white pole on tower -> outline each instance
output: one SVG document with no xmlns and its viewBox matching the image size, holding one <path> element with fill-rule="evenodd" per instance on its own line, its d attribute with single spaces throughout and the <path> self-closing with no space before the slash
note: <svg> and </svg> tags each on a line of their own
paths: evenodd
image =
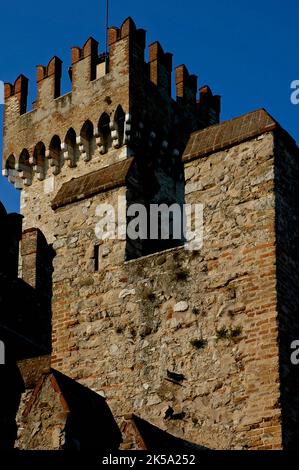
<svg viewBox="0 0 299 470">
<path fill-rule="evenodd" d="M 108 36 L 109 18 L 109 0 L 106 0 L 106 13 L 105 30 L 105 36 L 106 44 L 105 48 L 106 64 L 106 74 L 108 71 L 108 62 L 109 64 L 108 55 Z"/>
</svg>

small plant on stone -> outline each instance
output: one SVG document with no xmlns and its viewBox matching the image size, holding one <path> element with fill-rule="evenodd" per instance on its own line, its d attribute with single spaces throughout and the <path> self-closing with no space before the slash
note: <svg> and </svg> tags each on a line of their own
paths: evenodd
<svg viewBox="0 0 299 470">
<path fill-rule="evenodd" d="M 124 330 L 124 327 L 122 325 L 118 324 L 117 326 L 116 324 L 115 331 L 117 334 L 122 334 Z"/>
<path fill-rule="evenodd" d="M 242 335 L 242 328 L 243 327 L 240 326 L 236 327 L 237 328 L 231 330 L 231 338 L 236 338 Z"/>
<path fill-rule="evenodd" d="M 202 349 L 204 349 L 207 344 L 207 341 L 201 338 L 202 339 L 194 339 L 190 341 L 190 344 L 195 348 L 199 350 Z"/>
<path fill-rule="evenodd" d="M 239 327 L 229 329 L 225 327 L 220 328 L 217 332 L 217 340 L 234 339 L 242 335 L 242 327 L 238 326 Z"/>
<path fill-rule="evenodd" d="M 151 334 L 152 333 L 152 329 L 150 325 L 147 325 L 145 324 L 141 326 L 139 330 L 139 336 L 143 339 L 147 336 Z"/>
<path fill-rule="evenodd" d="M 186 418 L 186 414 L 185 412 L 181 412 L 179 413 L 173 414 L 170 419 L 173 420 L 184 420 L 185 416 Z"/>
<path fill-rule="evenodd" d="M 177 281 L 186 281 L 188 279 L 189 275 L 189 271 L 182 268 L 181 269 L 177 269 L 175 272 L 175 277 Z"/>
<path fill-rule="evenodd" d="M 156 298 L 156 296 L 152 289 L 149 287 L 145 286 L 142 291 L 142 293 L 141 295 L 143 300 L 147 300 L 153 302 Z"/>
<path fill-rule="evenodd" d="M 133 274 L 138 277 L 138 278 L 143 277 L 144 273 L 144 269 L 143 265 L 139 262 L 135 265 Z"/>
<path fill-rule="evenodd" d="M 230 333 L 228 329 L 224 327 L 221 327 L 217 332 L 217 338 L 218 342 L 219 340 L 230 339 Z"/>
<path fill-rule="evenodd" d="M 130 330 L 130 334 L 133 339 L 136 338 L 137 334 L 137 333 L 134 327 L 131 327 Z"/>
</svg>

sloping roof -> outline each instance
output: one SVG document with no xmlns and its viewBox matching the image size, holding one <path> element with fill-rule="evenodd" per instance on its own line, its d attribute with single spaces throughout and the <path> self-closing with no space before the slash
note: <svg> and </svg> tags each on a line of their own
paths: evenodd
<svg viewBox="0 0 299 470">
<path fill-rule="evenodd" d="M 52 209 L 55 210 L 66 205 L 85 199 L 101 192 L 103 192 L 125 185 L 126 177 L 133 160 L 133 158 L 130 158 L 88 174 L 71 180 L 63 184 L 61 188 L 52 202 Z"/>
<path fill-rule="evenodd" d="M 245 115 L 204 129 L 193 133 L 190 138 L 183 156 L 183 161 L 187 162 L 193 159 L 207 155 L 241 143 L 249 139 L 257 137 L 261 134 L 275 130 L 279 125 L 263 108 Z"/>
<path fill-rule="evenodd" d="M 4 218 L 7 214 L 6 210 L 4 206 L 0 200 L 0 220 L 3 216 Z"/>
<path fill-rule="evenodd" d="M 176 437 L 161 429 L 133 414 L 124 416 L 125 421 L 122 426 L 121 430 L 125 439 L 124 443 L 132 444 L 135 448 L 134 450 L 148 450 L 152 452 L 167 451 L 199 451 L 208 450 L 207 448 Z"/>
<path fill-rule="evenodd" d="M 69 446 L 73 438 L 78 439 L 82 450 L 107 450 L 118 449 L 122 439 L 120 431 L 109 407 L 105 399 L 93 391 L 54 369 L 50 369 L 50 371 L 44 375 L 36 386 L 26 407 L 23 413 L 23 418 L 28 418 L 34 407 L 40 407 L 39 397 L 42 395 L 43 408 L 47 403 L 51 408 L 51 399 L 47 393 L 47 384 L 54 390 L 61 404 L 61 410 L 65 414 L 66 420 L 65 430 L 66 448 Z M 44 418 L 49 425 L 54 417 L 49 417 L 45 414 Z"/>
<path fill-rule="evenodd" d="M 84 412 L 93 415 L 97 414 L 102 416 L 107 413 L 112 419 L 112 415 L 107 405 L 105 399 L 88 388 L 82 385 L 76 381 L 54 369 L 50 369 L 50 371 L 44 375 L 36 386 L 29 402 L 23 414 L 24 416 L 28 416 L 36 400 L 45 381 L 49 379 L 52 387 L 59 396 L 63 407 L 67 411 L 77 413 L 84 408 Z"/>
</svg>

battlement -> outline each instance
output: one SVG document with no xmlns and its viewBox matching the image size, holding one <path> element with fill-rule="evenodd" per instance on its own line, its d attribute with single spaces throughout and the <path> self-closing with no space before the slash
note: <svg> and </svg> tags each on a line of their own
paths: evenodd
<svg viewBox="0 0 299 470">
<path fill-rule="evenodd" d="M 176 68 L 176 96 L 182 100 L 187 100 L 187 99 L 196 101 L 197 91 L 197 76 L 193 75 L 190 75 L 188 70 L 185 65 L 181 65 Z"/>
<path fill-rule="evenodd" d="M 197 77 L 190 74 L 184 64 L 175 69 L 176 101 L 171 97 L 173 60 L 172 54 L 164 51 L 159 42 L 149 44 L 149 61 L 145 62 L 146 33 L 144 29 L 138 29 L 132 19 L 128 17 L 119 28 L 111 26 L 108 31 L 109 54 L 99 53 L 99 43 L 91 36 L 82 47 L 72 47 L 70 73 L 72 91 L 61 97 L 62 60 L 55 55 L 47 65 L 37 65 L 36 72 L 37 95 L 31 111 L 27 113 L 28 79 L 21 74 L 13 84 L 5 83 L 5 110 L 3 174 L 19 189 L 31 185 L 34 179 L 41 181 L 51 175 L 58 175 L 63 167 L 76 168 L 81 159 L 87 163 L 106 154 L 106 165 L 153 147 L 159 151 L 171 146 L 175 154 L 183 151 L 188 133 L 219 120 L 219 99 L 203 92 L 197 104 Z M 123 149 L 120 156 L 116 158 L 114 150 Z"/>
<path fill-rule="evenodd" d="M 108 43 L 110 47 L 117 42 L 123 39 L 128 37 L 136 43 L 134 44 L 144 50 L 146 45 L 146 31 L 143 29 L 137 29 L 135 23 L 131 17 L 128 17 L 122 24 L 121 28 L 113 27 L 108 28 Z"/>
<path fill-rule="evenodd" d="M 221 101 L 220 96 L 214 96 L 209 86 L 204 86 L 200 88 L 200 98 L 197 104 L 198 108 L 199 124 L 202 129 L 212 124 L 217 124 L 219 121 L 219 117 L 221 110 Z"/>
<path fill-rule="evenodd" d="M 25 76 L 21 74 L 15 81 L 13 85 L 9 83 L 5 83 L 4 88 L 4 96 L 6 103 L 13 97 L 16 105 L 15 113 L 19 114 L 25 114 L 27 107 L 28 85 L 28 80 Z"/>
<path fill-rule="evenodd" d="M 150 56 L 149 66 L 150 80 L 159 88 L 164 91 L 171 97 L 171 79 L 172 69 L 173 55 L 169 53 L 165 53 L 162 47 L 159 42 L 155 42 L 149 46 L 149 58 Z"/>
<path fill-rule="evenodd" d="M 36 68 L 37 94 L 37 100 L 34 104 L 34 107 L 36 107 L 41 103 L 44 98 L 48 99 L 49 87 L 50 89 L 50 97 L 54 99 L 60 96 L 61 85 L 62 65 L 62 61 L 58 57 L 54 56 L 50 61 L 46 67 L 42 65 L 38 65 Z M 43 97 L 43 92 L 46 95 Z"/>
</svg>

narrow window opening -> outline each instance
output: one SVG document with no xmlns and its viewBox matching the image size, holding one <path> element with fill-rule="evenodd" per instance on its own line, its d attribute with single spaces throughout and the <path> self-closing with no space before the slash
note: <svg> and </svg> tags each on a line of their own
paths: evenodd
<svg viewBox="0 0 299 470">
<path fill-rule="evenodd" d="M 95 272 L 99 272 L 100 264 L 99 258 L 100 254 L 100 247 L 99 245 L 95 245 L 94 248 L 94 268 Z"/>
</svg>

